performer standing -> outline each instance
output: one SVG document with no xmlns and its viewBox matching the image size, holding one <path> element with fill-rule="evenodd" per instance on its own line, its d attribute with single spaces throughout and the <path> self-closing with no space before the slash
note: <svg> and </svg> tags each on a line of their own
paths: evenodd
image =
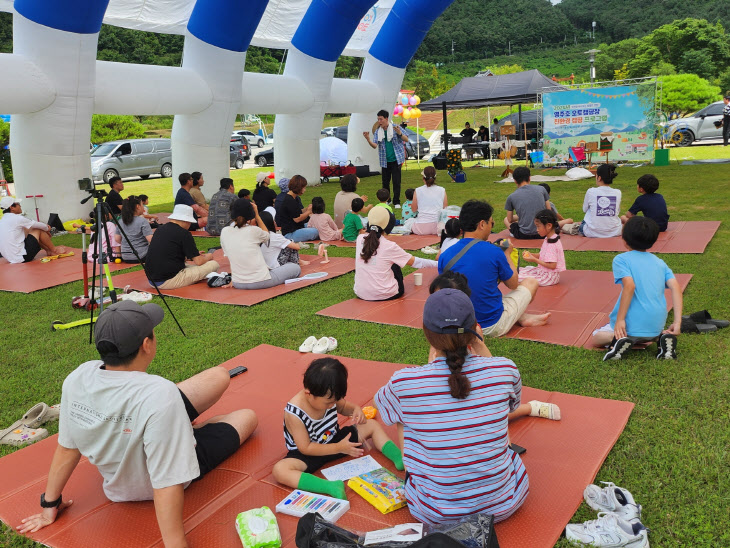
<svg viewBox="0 0 730 548">
<path fill-rule="evenodd" d="M 377 114 L 377 121 L 373 130 L 373 139 L 371 140 L 369 131 L 363 132 L 364 137 L 372 148 L 378 148 L 379 160 L 382 171 L 382 187 L 390 191 L 390 181 L 393 180 L 393 190 L 392 194 L 394 207 L 400 210 L 401 165 L 405 162 L 406 154 L 404 143 L 408 141 L 408 136 L 402 131 L 400 126 L 389 123 L 389 113 L 385 110 L 380 110 Z"/>
</svg>

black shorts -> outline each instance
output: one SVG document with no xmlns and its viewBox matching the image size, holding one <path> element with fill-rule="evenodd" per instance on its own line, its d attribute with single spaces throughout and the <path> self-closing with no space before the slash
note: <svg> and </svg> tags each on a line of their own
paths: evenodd
<svg viewBox="0 0 730 548">
<path fill-rule="evenodd" d="M 522 233 L 520 230 L 518 222 L 514 222 L 510 224 L 509 232 L 512 236 L 517 239 L 545 239 L 537 233 L 531 235 Z"/>
<path fill-rule="evenodd" d="M 216 422 L 193 429 L 196 445 L 195 449 L 200 471 L 199 475 L 196 481 L 215 468 L 231 455 L 237 451 L 240 446 L 240 439 L 237 431 L 232 425 L 222 422 Z M 186 411 L 191 422 L 197 418 L 200 414 L 194 407 L 184 393 L 180 391 L 181 397 L 184 403 Z"/>
<path fill-rule="evenodd" d="M 26 253 L 23 258 L 23 262 L 31 262 L 41 250 L 41 247 L 37 239 L 33 235 L 27 234 L 24 243 Z"/>
<path fill-rule="evenodd" d="M 290 450 L 287 454 L 285 458 L 290 458 L 297 459 L 305 463 L 307 466 L 305 473 L 314 473 L 328 463 L 348 455 L 340 453 L 331 455 L 315 456 L 305 455 L 297 450 Z M 358 432 L 356 426 L 352 425 L 341 429 L 332 439 L 329 443 L 336 443 L 346 438 L 348 434 L 351 434 L 350 439 L 351 442 L 358 442 Z"/>
</svg>

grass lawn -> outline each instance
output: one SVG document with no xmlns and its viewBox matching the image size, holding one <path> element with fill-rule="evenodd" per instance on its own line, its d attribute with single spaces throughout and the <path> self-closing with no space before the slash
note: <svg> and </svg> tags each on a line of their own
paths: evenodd
<svg viewBox="0 0 730 548">
<path fill-rule="evenodd" d="M 650 528 L 653 547 L 730 547 L 730 467 L 727 392 L 730 382 L 730 328 L 711 335 L 682 335 L 679 341 L 679 359 L 676 363 L 658 362 L 651 351 L 631 353 L 624 362 L 604 364 L 600 352 L 514 340 L 489 340 L 491 352 L 511 358 L 519 365 L 526 386 L 594 397 L 627 400 L 637 404 L 628 425 L 598 474 L 597 480 L 611 481 L 630 490 L 643 506 L 643 522 Z M 319 317 L 315 312 L 352 297 L 353 273 L 247 308 L 168 299 L 189 336 L 183 337 L 168 318 L 158 329 L 158 354 L 149 371 L 177 382 L 264 342 L 295 350 L 308 335 L 332 335 L 339 340 L 338 354 L 359 358 L 416 364 L 426 363 L 428 347 L 420 330 Z M 70 321 L 84 316 L 70 307 L 71 297 L 83 291 L 79 282 L 29 294 L 0 293 L 0 308 L 5 312 L 0 331 L 3 348 L 3 379 L 0 383 L 0 425 L 9 425 L 36 402 L 58 403 L 64 378 L 83 361 L 97 358 L 86 328 L 51 333 L 52 320 Z M 716 318 L 730 318 L 730 286 L 726 280 L 726 251 L 730 246 L 730 171 L 726 165 L 678 166 L 673 161 L 670 167 L 620 167 L 615 186 L 623 191 L 622 211 L 626 210 L 637 195 L 635 180 L 647 171 L 657 174 L 673 220 L 723 220 L 723 224 L 703 255 L 661 255 L 674 272 L 695 274 L 685 293 L 685 311 L 709 309 Z M 446 172 L 439 172 L 437 181 L 446 187 L 450 203 L 459 204 L 470 198 L 486 199 L 495 206 L 498 228 L 504 213 L 502 207 L 514 184 L 493 184 L 502 169 L 467 169 L 467 184 L 448 183 Z M 580 219 L 583 196 L 593 180 L 551 183 L 553 200 L 563 215 Z M 153 211 L 172 211 L 170 179 L 126 183 L 124 194 L 144 192 L 152 197 Z M 565 252 L 568 269 L 610 270 L 613 253 Z M 339 184 L 331 183 L 305 191 L 304 202 L 322 195 L 330 212 Z M 1 546 L 35 546 L 3 526 L 0 536 Z M 420 169 L 412 161 L 403 175 L 403 189 L 418 186 Z M 246 184 L 251 190 L 257 170 L 231 171 L 238 188 Z M 377 177 L 362 180 L 359 191 L 373 198 L 381 180 Z M 597 516 L 584 504 L 572 520 L 577 523 Z M 70 235 L 57 237 L 59 245 L 80 245 L 80 237 Z M 197 239 L 201 250 L 217 244 L 217 239 Z M 335 249 L 331 254 L 354 256 L 353 249 Z M 0 446 L 0 456 L 16 449 Z M 69 492 L 63 495 L 77 500 L 79 495 Z M 50 424 L 51 433 L 57 432 L 57 423 Z M 569 546 L 563 538 L 557 546 Z"/>
</svg>

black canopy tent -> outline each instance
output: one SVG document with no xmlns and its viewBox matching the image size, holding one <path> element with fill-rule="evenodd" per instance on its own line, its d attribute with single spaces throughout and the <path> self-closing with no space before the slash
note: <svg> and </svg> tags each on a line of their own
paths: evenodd
<svg viewBox="0 0 730 548">
<path fill-rule="evenodd" d="M 537 69 L 516 73 L 494 76 L 484 75 L 464 78 L 450 90 L 437 97 L 420 104 L 418 108 L 424 111 L 442 110 L 444 119 L 444 135 L 448 135 L 447 128 L 446 112 L 447 108 L 457 109 L 462 108 L 478 108 L 489 106 L 518 104 L 519 108 L 519 121 L 518 126 L 521 134 L 521 104 L 537 101 L 538 95 L 546 88 L 564 88 L 544 75 Z M 448 149 L 448 139 L 445 139 L 445 145 Z"/>
</svg>

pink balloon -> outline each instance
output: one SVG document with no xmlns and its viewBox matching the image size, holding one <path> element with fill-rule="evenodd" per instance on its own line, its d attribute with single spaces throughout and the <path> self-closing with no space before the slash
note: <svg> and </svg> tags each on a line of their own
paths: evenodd
<svg viewBox="0 0 730 548">
<path fill-rule="evenodd" d="M 396 107 L 397 113 L 398 115 L 402 114 L 403 110 L 404 110 L 402 105 L 397 105 Z"/>
<path fill-rule="evenodd" d="M 411 106 L 415 106 L 416 104 L 416 99 L 414 97 L 410 97 L 409 102 L 409 103 Z"/>
<path fill-rule="evenodd" d="M 394 117 L 395 116 L 398 116 L 399 112 L 398 114 L 398 110 L 396 107 L 393 112 Z"/>
</svg>

